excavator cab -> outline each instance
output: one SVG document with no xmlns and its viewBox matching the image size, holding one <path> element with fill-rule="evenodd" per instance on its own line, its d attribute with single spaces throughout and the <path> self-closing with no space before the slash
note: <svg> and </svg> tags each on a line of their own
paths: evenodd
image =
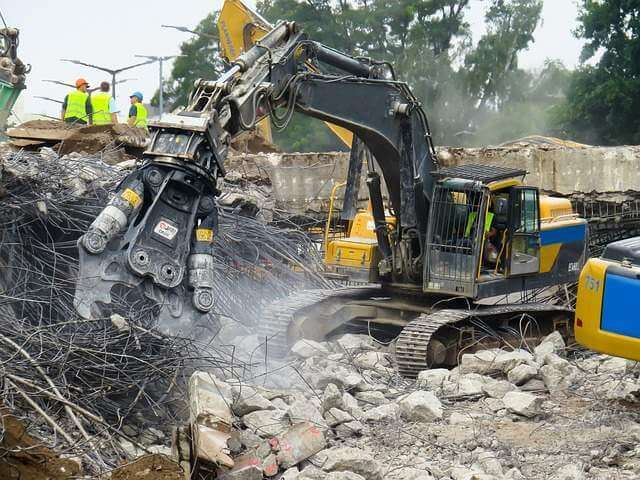
<svg viewBox="0 0 640 480">
<path fill-rule="evenodd" d="M 439 170 L 436 174 L 438 178 L 433 191 L 425 248 L 424 277 L 423 290 L 427 292 L 468 297 L 476 300 L 530 290 L 572 281 L 584 263 L 587 232 L 586 221 L 573 214 L 569 200 L 540 195 L 538 188 L 522 185 L 527 171 L 496 166 L 467 165 Z"/>
</svg>

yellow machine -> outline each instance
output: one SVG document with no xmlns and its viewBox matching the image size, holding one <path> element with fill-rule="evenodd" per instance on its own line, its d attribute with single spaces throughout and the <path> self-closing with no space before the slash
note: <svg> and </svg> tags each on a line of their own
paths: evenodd
<svg viewBox="0 0 640 480">
<path fill-rule="evenodd" d="M 219 15 L 217 25 L 219 33 L 221 54 L 226 61 L 231 62 L 248 50 L 268 33 L 273 27 L 270 23 L 257 13 L 246 6 L 239 0 L 225 0 Z M 328 127 L 347 147 L 351 147 L 353 136 L 352 132 L 344 128 L 324 121 Z M 271 127 L 269 119 L 265 118 L 258 125 L 258 130 L 261 136 L 267 140 L 272 141 Z M 307 68 L 314 72 L 313 65 L 307 64 Z"/>
<path fill-rule="evenodd" d="M 514 188 L 523 187 L 522 179 L 511 178 L 487 183 L 487 211 L 494 210 L 484 218 L 490 218 L 482 243 L 489 248 L 498 247 L 494 252 L 495 258 L 490 258 L 486 251 L 480 254 L 485 257 L 479 264 L 476 281 L 491 280 L 511 274 L 533 273 L 548 274 L 557 269 L 559 273 L 575 274 L 580 269 L 580 263 L 574 260 L 581 258 L 585 247 L 586 221 L 573 212 L 569 199 L 539 195 L 539 217 L 530 219 L 532 232 L 539 221 L 539 233 L 518 236 L 509 234 L 509 200 Z M 358 211 L 345 238 L 328 241 L 325 234 L 325 263 L 334 278 L 354 282 L 377 282 L 377 266 L 381 258 L 378 247 L 373 214 L 370 209 Z M 454 192 L 452 196 L 458 210 L 467 208 L 472 200 L 463 192 Z M 388 215 L 386 221 L 391 231 L 395 228 L 396 218 Z M 567 258 L 573 261 L 565 260 L 566 252 L 561 253 L 561 248 L 567 249 L 569 244 L 572 250 Z"/>
<path fill-rule="evenodd" d="M 633 360 L 640 361 L 640 297 L 635 296 L 640 294 L 640 236 L 609 244 L 600 258 L 593 258 L 588 261 L 580 275 L 574 327 L 576 340 L 579 344 L 599 352 Z"/>
<path fill-rule="evenodd" d="M 302 291 L 266 306 L 255 325 L 257 334 L 269 340 L 269 352 L 283 354 L 300 338 L 320 340 L 349 328 L 395 338 L 395 357 L 401 374 L 413 377 L 426 368 L 455 365 L 462 353 L 508 345 L 532 345 L 555 329 L 570 337 L 573 315 L 571 307 L 547 301 L 543 294 L 577 280 L 584 263 L 588 231 L 586 221 L 573 213 L 568 200 L 541 195 L 538 187 L 524 185 L 526 170 L 493 165 L 441 166 L 437 157 L 425 111 L 407 84 L 394 79 L 391 67 L 382 62 L 343 53 L 310 38 L 295 22 L 281 22 L 233 62 L 228 71 L 215 81 L 199 80 L 185 110 L 149 125 L 153 135 L 142 165 L 121 182 L 111 204 L 99 215 L 79 242 L 79 278 L 97 280 L 77 283 L 75 306 L 86 319 L 109 303 L 114 285 L 133 290 L 143 284 L 158 306 L 157 314 L 164 322 L 207 322 L 217 298 L 209 272 L 214 269 L 214 236 L 200 236 L 201 229 L 214 230 L 218 224 L 215 200 L 230 142 L 268 116 L 283 128 L 295 112 L 339 125 L 354 132 L 344 196 L 343 217 L 353 222 L 346 238 L 326 242 L 328 264 L 348 278 L 361 276 L 374 285 Z M 357 212 L 356 206 L 365 161 L 370 212 Z M 141 209 L 121 201 L 128 188 L 144 199 Z M 120 205 L 119 223 L 113 221 L 113 205 Z"/>
</svg>

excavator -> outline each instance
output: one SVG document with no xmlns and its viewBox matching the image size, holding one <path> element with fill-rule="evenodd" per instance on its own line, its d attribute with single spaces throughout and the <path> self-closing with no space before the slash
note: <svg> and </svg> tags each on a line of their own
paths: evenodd
<svg viewBox="0 0 640 480">
<path fill-rule="evenodd" d="M 412 378 L 425 368 L 455 365 L 460 354 L 498 345 L 533 345 L 544 335 L 556 329 L 566 337 L 572 336 L 572 308 L 546 300 L 566 284 L 576 281 L 586 258 L 587 222 L 575 215 L 568 200 L 542 195 L 537 187 L 524 185 L 526 170 L 473 164 L 442 169 L 438 163 L 425 110 L 406 83 L 398 80 L 391 63 L 346 54 L 311 39 L 296 23 L 281 21 L 232 61 L 229 69 L 216 80 L 198 80 L 186 108 L 150 124 L 151 140 L 142 165 L 122 181 L 108 204 L 79 240 L 79 278 L 74 305 L 81 316 L 95 319 L 112 301 L 112 288 L 138 290 L 153 303 L 159 324 L 183 331 L 193 324 L 211 321 L 213 305 L 213 257 L 218 221 L 216 203 L 230 141 L 268 116 L 275 128 L 285 128 L 296 111 L 351 131 L 352 139 L 342 216 L 351 221 L 356 217 L 357 189 L 365 174 L 375 239 L 350 238 L 351 245 L 335 246 L 345 267 L 366 271 L 369 284 L 363 287 L 304 291 L 268 305 L 254 327 L 267 339 L 270 354 L 285 354 L 291 344 L 301 338 L 321 339 L 349 327 L 397 335 L 395 351 L 400 373 Z M 382 181 L 389 196 L 388 206 L 383 201 Z"/>
<path fill-rule="evenodd" d="M 640 236 L 610 243 L 599 258 L 590 258 L 581 272 L 578 285 L 574 328 L 577 343 L 599 352 L 640 362 L 640 325 L 637 319 L 640 304 L 635 294 L 640 292 Z"/>
<path fill-rule="evenodd" d="M 21 92 L 25 87 L 25 83 L 26 75 L 31 71 L 31 66 L 23 63 L 17 55 L 17 51 L 19 44 L 19 29 L 6 27 L 0 29 L 0 133 L 5 130 L 7 120 Z"/>
</svg>

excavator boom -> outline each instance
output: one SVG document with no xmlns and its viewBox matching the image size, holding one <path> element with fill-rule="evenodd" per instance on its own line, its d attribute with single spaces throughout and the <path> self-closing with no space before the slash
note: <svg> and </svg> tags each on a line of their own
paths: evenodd
<svg viewBox="0 0 640 480">
<path fill-rule="evenodd" d="M 221 54 L 226 61 L 230 63 L 254 45 L 271 30 L 273 26 L 259 14 L 239 0 L 225 0 L 219 15 L 217 24 L 219 33 Z M 353 140 L 353 133 L 347 129 L 325 121 L 327 126 L 340 140 L 346 146 L 350 148 Z M 272 138 L 270 121 L 266 119 L 258 123 L 258 130 L 261 136 L 270 142 Z M 313 71 L 313 65 L 307 63 L 306 67 Z"/>
<path fill-rule="evenodd" d="M 355 134 L 347 190 L 353 197 L 360 180 L 364 156 L 371 155 L 385 180 L 392 207 L 399 219 L 398 241 L 405 241 L 409 256 L 417 258 L 420 254 L 415 232 L 424 231 L 427 219 L 425 206 L 433 186 L 431 172 L 436 169 L 435 156 L 424 112 L 406 84 L 389 79 L 386 64 L 358 60 L 311 40 L 292 23 L 281 22 L 261 38 L 260 42 L 236 58 L 228 71 L 215 81 L 199 80 L 188 106 L 178 115 L 165 115 L 151 126 L 151 141 L 142 166 L 125 179 L 109 205 L 97 218 L 79 242 L 81 279 L 76 294 L 76 308 L 85 317 L 97 316 L 96 304 L 110 304 L 112 288 L 118 284 L 141 289 L 162 307 L 161 317 L 168 323 L 196 322 L 210 313 L 213 303 L 210 271 L 217 220 L 215 197 L 219 194 L 216 180 L 225 175 L 224 164 L 230 141 L 268 116 L 277 127 L 284 128 L 295 111 L 347 128 Z M 379 174 L 368 161 L 371 169 L 367 174 L 378 240 L 387 273 L 391 272 L 392 254 L 382 199 Z"/>
</svg>

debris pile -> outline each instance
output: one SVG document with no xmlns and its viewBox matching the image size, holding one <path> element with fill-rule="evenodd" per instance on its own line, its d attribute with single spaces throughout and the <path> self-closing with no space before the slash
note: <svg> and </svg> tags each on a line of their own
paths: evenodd
<svg viewBox="0 0 640 480">
<path fill-rule="evenodd" d="M 394 344 L 382 345 L 367 335 L 345 334 L 324 342 L 300 340 L 284 364 L 268 360 L 250 376 L 240 378 L 215 369 L 195 373 L 190 382 L 191 421 L 182 431 L 192 430 L 193 439 L 190 463 L 182 460 L 207 478 L 242 479 L 387 479 L 398 480 L 631 479 L 640 476 L 639 448 L 640 420 L 636 407 L 640 390 L 639 369 L 634 362 L 568 349 L 559 334 L 553 333 L 531 352 L 524 346 L 509 351 L 497 349 L 462 355 L 460 366 L 450 370 L 442 369 L 424 370 L 416 381 L 400 378 L 394 365 Z"/>
<path fill-rule="evenodd" d="M 314 245 L 298 231 L 278 229 L 227 207 L 221 210 L 222 227 L 216 252 L 216 293 L 220 299 L 209 332 L 194 339 L 167 336 L 155 330 L 149 310 L 121 299 L 123 314 L 90 321 L 78 317 L 72 308 L 77 262 L 76 241 L 103 207 L 116 183 L 126 174 L 126 170 L 103 163 L 101 153 L 90 156 L 75 153 L 61 157 L 51 148 L 42 148 L 39 154 L 2 147 L 0 151 L 0 355 L 3 417 L 0 456 L 8 460 L 6 479 L 35 472 L 33 477 L 72 478 L 78 468 L 50 473 L 52 466 L 37 459 L 69 457 L 87 476 L 105 472 L 146 452 L 169 454 L 173 427 L 189 417 L 187 381 L 192 370 L 217 368 L 227 372 L 244 371 L 248 366 L 215 336 L 218 317 L 229 327 L 241 328 L 240 320 L 254 319 L 261 303 L 285 294 L 302 285 L 327 285 L 310 269 L 321 260 Z M 120 470 L 113 472 L 113 478 L 129 478 Z"/>
<path fill-rule="evenodd" d="M 111 164 L 115 164 L 140 156 L 150 140 L 146 130 L 129 126 L 125 124 L 90 126 L 68 124 L 57 120 L 31 120 L 8 130 L 7 134 L 11 139 L 11 144 L 17 147 L 33 149 L 44 147 L 51 147 L 58 155 L 62 156 L 72 153 L 81 153 L 85 155 L 92 155 L 99 154 L 102 161 Z"/>
</svg>

